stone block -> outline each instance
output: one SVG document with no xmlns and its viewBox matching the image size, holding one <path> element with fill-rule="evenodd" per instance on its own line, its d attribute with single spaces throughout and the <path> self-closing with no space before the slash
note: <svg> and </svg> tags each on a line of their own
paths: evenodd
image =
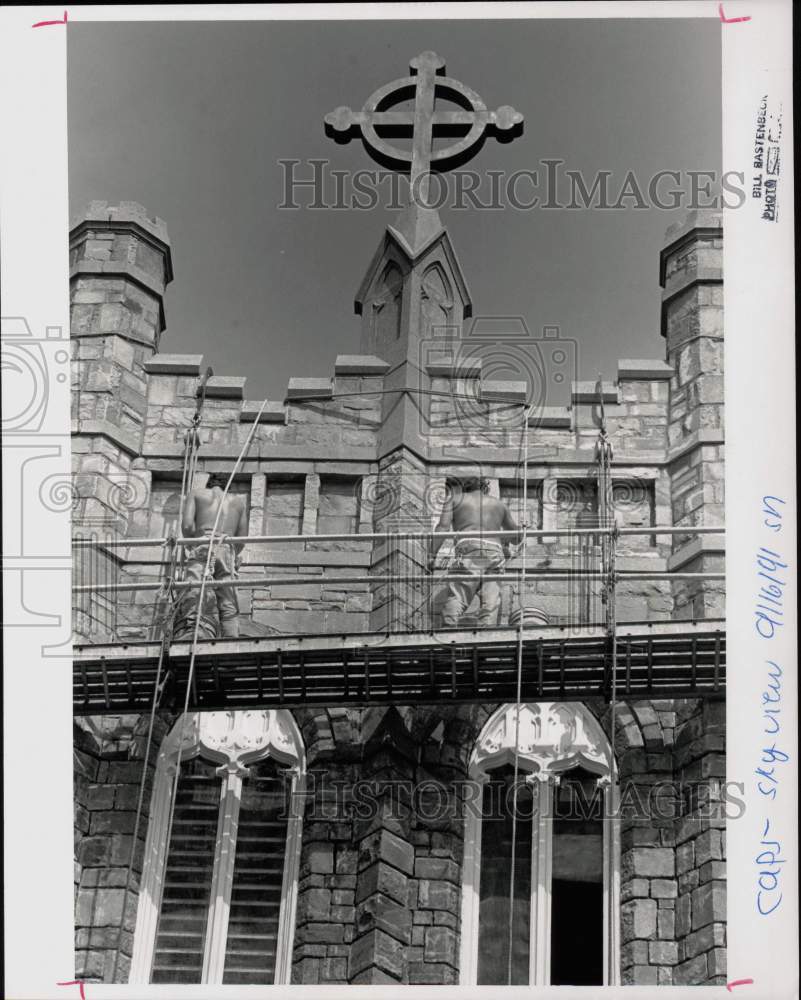
<svg viewBox="0 0 801 1000">
<path fill-rule="evenodd" d="M 357 933 L 361 935 L 372 929 L 377 928 L 406 944 L 410 944 L 412 923 L 411 910 L 378 892 L 362 902 L 356 910 L 356 925 Z"/>
<path fill-rule="evenodd" d="M 676 920 L 675 919 L 676 915 L 675 910 L 661 909 L 660 907 L 657 914 L 657 934 L 659 938 L 671 940 L 675 937 Z"/>
<path fill-rule="evenodd" d="M 684 959 L 689 959 L 704 952 L 708 952 L 715 947 L 721 947 L 725 945 L 725 925 L 719 923 L 715 924 L 709 924 L 687 935 L 682 942 Z"/>
<path fill-rule="evenodd" d="M 355 876 L 358 869 L 358 852 L 349 846 L 343 845 L 337 847 L 335 858 L 335 869 L 338 876 L 354 876 L 353 883 L 355 887 Z"/>
<path fill-rule="evenodd" d="M 641 965 L 631 967 L 628 971 L 628 980 L 631 985 L 657 985 L 658 981 L 656 966 Z"/>
<path fill-rule="evenodd" d="M 649 942 L 649 962 L 653 965 L 675 965 L 678 961 L 678 943 L 674 941 L 660 940 Z"/>
<path fill-rule="evenodd" d="M 297 946 L 303 947 L 307 950 L 313 947 L 331 945 L 342 944 L 344 940 L 344 924 L 326 921 L 324 922 L 312 922 L 301 925 L 297 928 L 295 940 Z"/>
<path fill-rule="evenodd" d="M 650 381 L 655 380 L 669 380 L 674 373 L 674 367 L 661 360 L 621 359 L 618 362 L 618 381 L 625 380 L 631 381 L 640 380 Z"/>
<path fill-rule="evenodd" d="M 381 861 L 377 861 L 359 874 L 355 897 L 357 904 L 371 895 L 378 892 L 383 893 L 403 905 L 407 904 L 408 878 L 397 869 Z"/>
<path fill-rule="evenodd" d="M 321 968 L 321 979 L 324 982 L 339 983 L 347 983 L 347 957 L 330 957 L 323 960 Z"/>
<path fill-rule="evenodd" d="M 597 404 L 599 400 L 597 381 L 573 381 L 571 388 L 571 398 L 573 403 Z M 613 382 L 604 381 L 601 387 L 601 394 L 605 404 L 615 404 L 619 402 L 617 386 Z"/>
<path fill-rule="evenodd" d="M 692 929 L 695 930 L 715 921 L 726 921 L 726 883 L 722 881 L 712 881 L 699 886 L 692 891 Z"/>
<path fill-rule="evenodd" d="M 460 866 L 448 858 L 430 857 L 418 857 L 414 864 L 414 873 L 416 877 L 435 880 L 444 880 L 459 884 L 460 880 Z"/>
<path fill-rule="evenodd" d="M 159 375 L 150 378 L 148 392 L 148 402 L 150 406 L 166 406 L 171 407 L 176 404 L 177 394 L 177 376 Z M 172 441 L 172 435 L 169 440 Z"/>
<path fill-rule="evenodd" d="M 328 889 L 320 888 L 308 888 L 298 894 L 297 913 L 297 920 L 298 924 L 308 921 L 326 921 L 330 918 L 331 893 Z"/>
<path fill-rule="evenodd" d="M 635 939 L 653 939 L 656 935 L 657 904 L 655 900 L 649 899 L 635 899 L 621 905 L 621 933 L 623 942 Z"/>
<path fill-rule="evenodd" d="M 700 985 L 706 982 L 708 975 L 706 954 L 701 954 L 690 960 L 677 965 L 674 969 L 673 981 L 675 985 Z"/>
<path fill-rule="evenodd" d="M 718 861 L 712 860 L 705 863 L 699 870 L 699 881 L 701 884 L 715 880 L 722 880 L 726 878 L 726 866 L 725 861 Z"/>
<path fill-rule="evenodd" d="M 403 944 L 379 929 L 373 929 L 354 941 L 350 951 L 349 972 L 351 979 L 373 966 L 398 981 L 402 980 L 404 969 L 404 948 Z"/>
<path fill-rule="evenodd" d="M 676 874 L 681 875 L 695 867 L 694 854 L 694 841 L 688 841 L 687 843 L 681 844 L 676 848 Z"/>
<path fill-rule="evenodd" d="M 226 376 L 213 376 L 207 380 L 205 392 L 207 399 L 220 399 L 243 400 L 244 396 L 246 377 Z M 198 386 L 198 394 L 201 387 Z"/>
<path fill-rule="evenodd" d="M 92 784 L 87 787 L 85 798 L 85 804 L 88 809 L 93 810 L 108 810 L 112 808 L 114 801 L 114 786 Z"/>
<path fill-rule="evenodd" d="M 480 390 L 480 397 L 482 401 L 495 401 L 517 403 L 525 403 L 527 399 L 527 385 L 525 381 L 507 380 L 482 380 Z"/>
<path fill-rule="evenodd" d="M 459 351 L 447 350 L 432 351 L 426 361 L 426 371 L 433 378 L 440 378 L 445 380 L 456 379 L 475 379 L 480 377 L 482 369 L 483 360 L 480 356 L 472 357 L 464 355 Z M 447 382 L 442 387 L 447 390 L 448 386 Z M 454 387 L 458 393 L 458 388 Z"/>
<path fill-rule="evenodd" d="M 458 982 L 458 971 L 447 963 L 409 962 L 408 979 L 410 985 L 452 985 Z"/>
<path fill-rule="evenodd" d="M 285 399 L 289 400 L 298 399 L 330 399 L 333 394 L 333 384 L 331 378 L 310 378 L 292 377 L 289 381 Z"/>
<path fill-rule="evenodd" d="M 458 938 L 456 933 L 453 929 L 443 926 L 432 926 L 425 931 L 424 959 L 429 962 L 443 962 L 458 968 Z"/>
<path fill-rule="evenodd" d="M 542 406 L 533 409 L 528 419 L 528 426 L 537 428 L 570 429 L 572 425 L 572 412 L 567 406 Z"/>
<path fill-rule="evenodd" d="M 144 370 L 150 374 L 185 375 L 199 376 L 203 360 L 203 355 L 195 354 L 164 354 L 160 353 L 155 355 L 143 364 Z"/>
<path fill-rule="evenodd" d="M 244 400 L 239 416 L 240 422 L 253 424 L 258 415 L 259 423 L 285 424 L 287 415 L 284 403 L 280 401 L 267 400 L 262 410 L 262 403 L 265 401 Z"/>
<path fill-rule="evenodd" d="M 692 903 L 691 894 L 687 893 L 678 897 L 676 905 L 676 935 L 680 938 L 685 936 L 691 931 Z"/>
<path fill-rule="evenodd" d="M 722 846 L 721 831 L 717 829 L 710 829 L 703 832 L 696 838 L 694 843 L 695 853 L 695 867 L 701 868 L 708 860 L 721 860 L 723 856 L 722 851 Z"/>
<path fill-rule="evenodd" d="M 313 843 L 309 845 L 305 860 L 310 872 L 317 874 L 332 874 L 334 870 L 334 849 L 333 844 L 321 843 Z"/>
<path fill-rule="evenodd" d="M 625 880 L 633 876 L 637 876 L 653 878 L 666 877 L 673 877 L 675 873 L 674 867 L 675 863 L 673 850 L 669 848 L 645 847 L 636 847 L 624 853 L 621 862 L 621 879 Z"/>
<path fill-rule="evenodd" d="M 725 948 L 714 948 L 707 956 L 707 960 L 708 976 L 713 977 L 717 976 L 724 977 L 727 975 L 727 952 Z"/>
<path fill-rule="evenodd" d="M 633 940 L 621 946 L 621 967 L 626 968 L 635 965 L 644 965 L 648 963 L 648 942 L 644 940 Z"/>
<path fill-rule="evenodd" d="M 83 837 L 77 847 L 77 861 L 85 867 L 105 865 L 109 863 L 111 843 L 106 836 Z"/>
<path fill-rule="evenodd" d="M 413 846 L 398 836 L 387 830 L 383 829 L 376 831 L 363 839 L 359 846 L 359 869 L 363 870 L 378 861 L 384 862 L 393 866 L 406 874 L 411 875 L 415 867 L 414 852 Z"/>
<path fill-rule="evenodd" d="M 651 897 L 657 899 L 671 899 L 676 898 L 678 894 L 677 889 L 677 884 L 675 880 L 659 879 L 653 879 L 651 882 Z"/>
<path fill-rule="evenodd" d="M 337 355 L 335 363 L 335 376 L 382 376 L 390 369 L 390 364 L 375 356 L 367 355 Z"/>
<path fill-rule="evenodd" d="M 634 878 L 628 880 L 621 885 L 621 902 L 636 898 L 647 898 L 650 891 L 650 883 L 648 879 L 640 878 Z"/>
<path fill-rule="evenodd" d="M 457 888 L 450 882 L 439 880 L 421 879 L 419 883 L 418 896 L 418 905 L 423 909 L 446 910 L 452 912 L 457 912 L 459 897 Z"/>
</svg>

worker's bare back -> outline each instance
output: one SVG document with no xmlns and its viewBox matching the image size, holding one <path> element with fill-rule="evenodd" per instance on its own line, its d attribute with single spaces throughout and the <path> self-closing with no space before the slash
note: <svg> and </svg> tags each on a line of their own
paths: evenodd
<svg viewBox="0 0 801 1000">
<path fill-rule="evenodd" d="M 191 498 L 194 502 L 194 528 L 193 535 L 199 535 L 206 529 L 214 528 L 218 510 L 222 502 L 222 510 L 215 534 L 236 535 L 240 534 L 241 522 L 245 506 L 243 497 L 228 495 L 223 498 L 223 490 L 216 486 L 211 489 L 200 489 L 192 491 Z"/>
<path fill-rule="evenodd" d="M 516 526 L 509 513 L 504 503 L 477 490 L 464 493 L 460 501 L 453 506 L 453 530 L 460 532 L 475 532 L 500 530 L 505 528 L 514 530 Z"/>
</svg>

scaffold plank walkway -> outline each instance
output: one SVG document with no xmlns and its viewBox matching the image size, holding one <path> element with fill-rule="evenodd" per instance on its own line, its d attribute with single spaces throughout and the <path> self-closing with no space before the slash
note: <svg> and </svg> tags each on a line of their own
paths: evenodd
<svg viewBox="0 0 801 1000">
<path fill-rule="evenodd" d="M 327 635 L 213 640 L 199 643 L 189 706 L 206 710 L 282 706 L 396 704 L 451 702 L 499 702 L 515 700 L 518 644 L 516 629 L 501 629 L 428 633 Z M 724 697 L 725 689 L 725 622 L 709 620 L 696 622 L 644 623 L 618 627 L 616 685 L 618 698 Z M 523 645 L 522 696 L 524 700 L 577 700 L 589 697 L 610 697 L 612 688 L 611 638 L 603 628 L 548 628 L 525 629 Z M 158 642 L 76 646 L 74 656 L 74 708 L 77 715 L 133 713 L 151 708 L 159 650 Z M 166 654 L 172 688 L 183 699 L 192 644 L 174 643 Z"/>
</svg>

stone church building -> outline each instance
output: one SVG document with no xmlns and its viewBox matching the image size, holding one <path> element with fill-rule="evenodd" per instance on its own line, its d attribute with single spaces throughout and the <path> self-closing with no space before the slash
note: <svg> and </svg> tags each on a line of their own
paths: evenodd
<svg viewBox="0 0 801 1000">
<path fill-rule="evenodd" d="M 528 333 L 544 381 L 568 374 L 569 403 L 529 406 L 526 382 L 487 377 L 493 354 L 448 233 L 437 217 L 407 210 L 384 233 L 356 294 L 361 353 L 338 356 L 334 371 L 300 372 L 277 400 L 250 400 L 245 376 L 225 369 L 225 358 L 172 353 L 162 299 L 174 267 L 166 225 L 137 204 L 96 202 L 70 234 L 75 566 L 75 976 L 89 982 L 279 984 L 712 984 L 726 981 L 723 535 L 696 531 L 723 525 L 722 224 L 717 216 L 693 212 L 653 250 L 663 292 L 652 360 L 620 360 L 615 379 L 596 385 L 571 378 L 559 330 Z M 186 437 L 201 398 L 200 447 L 189 478 L 200 486 L 210 472 L 235 473 L 231 488 L 247 502 L 250 535 L 240 572 L 238 640 L 202 636 L 194 657 L 187 641 L 162 641 L 171 616 L 168 578 L 185 487 Z M 443 509 L 446 476 L 480 475 L 530 533 L 506 568 L 497 624 L 478 629 L 473 606 L 455 630 L 439 627 L 450 543 L 429 574 L 427 540 Z M 597 534 L 604 483 L 597 455 L 602 421 L 613 452 L 608 484 L 615 523 L 614 620 L 609 624 L 609 579 L 600 571 L 609 535 Z M 246 455 L 236 461 L 258 417 Z"/>
</svg>

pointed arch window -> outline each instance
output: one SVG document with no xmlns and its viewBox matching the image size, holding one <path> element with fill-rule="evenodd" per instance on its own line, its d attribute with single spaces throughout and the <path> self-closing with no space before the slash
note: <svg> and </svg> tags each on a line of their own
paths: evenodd
<svg viewBox="0 0 801 1000">
<path fill-rule="evenodd" d="M 619 981 L 619 829 L 613 759 L 609 742 L 596 718 L 579 703 L 535 703 L 521 706 L 518 724 L 516 705 L 504 705 L 488 720 L 471 754 L 470 777 L 482 791 L 472 808 L 467 808 L 462 906 L 461 985 L 506 985 L 511 963 L 512 985 L 616 985 Z M 514 860 L 514 894 L 510 905 L 512 853 L 512 806 L 517 803 Z M 513 783 L 516 733 L 518 768 L 517 790 Z"/>
<path fill-rule="evenodd" d="M 424 273 L 421 285 L 421 328 L 425 337 L 442 338 L 449 336 L 452 330 L 451 319 L 453 307 L 453 296 L 449 281 L 439 264 L 434 263 Z"/>
<path fill-rule="evenodd" d="M 380 345 L 400 338 L 403 283 L 403 275 L 398 265 L 390 261 L 386 266 L 376 289 L 376 293 L 372 303 L 372 331 L 374 344 Z"/>
<path fill-rule="evenodd" d="M 302 820 L 300 810 L 305 761 L 301 737 L 290 713 L 283 710 L 193 713 L 180 719 L 165 739 L 157 759 L 136 924 L 130 983 L 278 984 L 289 983 Z M 178 774 L 175 807 L 171 808 L 176 770 Z"/>
</svg>

